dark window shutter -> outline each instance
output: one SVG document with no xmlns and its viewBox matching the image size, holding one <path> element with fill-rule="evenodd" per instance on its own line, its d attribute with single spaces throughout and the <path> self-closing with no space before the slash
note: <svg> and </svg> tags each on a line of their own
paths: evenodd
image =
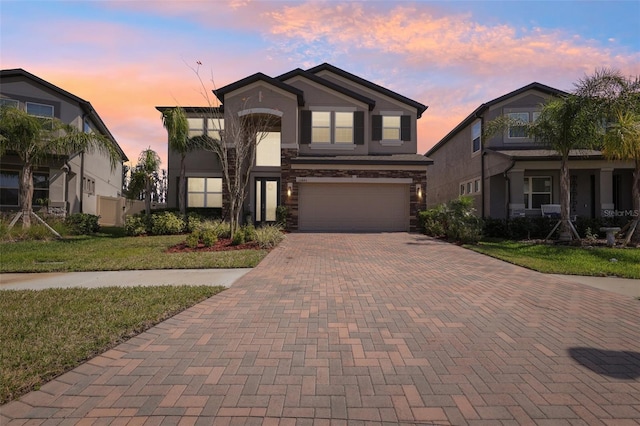
<svg viewBox="0 0 640 426">
<path fill-rule="evenodd" d="M 364 111 L 355 111 L 354 114 L 354 144 L 359 145 L 364 145 Z"/>
<path fill-rule="evenodd" d="M 372 118 L 372 140 L 377 141 L 382 140 L 382 116 L 380 115 L 373 115 Z"/>
<path fill-rule="evenodd" d="M 306 110 L 302 110 L 300 117 L 300 139 L 299 144 L 311 144 L 312 127 L 311 129 L 312 120 L 312 116 L 311 118 L 312 111 Z"/>
<path fill-rule="evenodd" d="M 411 116 L 407 115 L 403 115 L 402 117 L 401 115 L 401 140 L 404 141 L 410 141 L 411 139 Z"/>
</svg>

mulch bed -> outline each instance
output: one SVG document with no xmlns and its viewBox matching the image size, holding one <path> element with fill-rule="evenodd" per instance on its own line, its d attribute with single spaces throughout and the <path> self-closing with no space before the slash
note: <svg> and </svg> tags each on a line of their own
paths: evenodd
<svg viewBox="0 0 640 426">
<path fill-rule="evenodd" d="M 236 245 L 231 244 L 231 239 L 220 238 L 215 245 L 206 248 L 203 244 L 199 244 L 197 248 L 188 247 L 185 242 L 172 246 L 165 251 L 168 253 L 175 253 L 198 252 L 217 252 L 221 251 L 244 250 L 259 250 L 258 243 L 254 242 Z"/>
</svg>

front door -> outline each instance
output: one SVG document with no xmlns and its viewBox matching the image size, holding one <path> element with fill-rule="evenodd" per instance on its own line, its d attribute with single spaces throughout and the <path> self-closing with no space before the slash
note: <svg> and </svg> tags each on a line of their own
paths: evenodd
<svg viewBox="0 0 640 426">
<path fill-rule="evenodd" d="M 276 209 L 279 204 L 280 194 L 280 178 L 255 178 L 255 204 L 256 208 L 255 215 L 255 220 L 256 224 L 272 223 L 276 221 Z"/>
</svg>

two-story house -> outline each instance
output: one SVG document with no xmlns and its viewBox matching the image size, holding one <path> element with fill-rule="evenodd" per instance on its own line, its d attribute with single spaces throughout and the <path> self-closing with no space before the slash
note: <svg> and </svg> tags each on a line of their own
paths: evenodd
<svg viewBox="0 0 640 426">
<path fill-rule="evenodd" d="M 46 199 L 50 212 L 62 215 L 81 212 L 103 216 L 100 223 L 114 225 L 122 223 L 124 201 L 121 197 L 123 185 L 122 163 L 129 160 L 96 111 L 90 103 L 22 69 L 9 69 L 0 71 L 0 105 L 8 105 L 23 109 L 30 114 L 43 117 L 54 117 L 85 132 L 96 132 L 106 136 L 120 153 L 121 160 L 114 170 L 108 158 L 98 152 L 79 152 L 68 157 L 52 156 L 34 172 L 34 209 Z M 18 199 L 19 173 L 23 164 L 18 156 L 8 151 L 0 160 L 0 207 L 3 211 L 17 210 L 19 205 Z"/>
<path fill-rule="evenodd" d="M 231 114 L 269 114 L 275 122 L 267 136 L 258 144 L 256 160 L 251 172 L 250 190 L 244 207 L 256 224 L 276 221 L 276 207 L 286 205 L 288 212 L 287 225 L 290 230 L 311 231 L 402 231 L 417 230 L 417 211 L 425 208 L 426 169 L 433 161 L 417 153 L 417 121 L 428 107 L 422 104 L 326 63 L 307 70 L 297 69 L 276 77 L 258 73 L 213 91 L 223 106 L 214 109 L 193 107 L 186 108 L 192 136 L 217 131 L 224 125 L 211 118 L 221 114 L 229 120 Z M 224 203 L 223 181 L 218 160 L 212 152 L 196 151 L 187 155 L 187 207 L 221 208 Z M 168 205 L 175 208 L 178 204 L 179 154 L 169 150 L 168 171 Z M 201 118 L 203 111 L 207 112 L 207 118 Z"/>
<path fill-rule="evenodd" d="M 432 207 L 464 195 L 473 197 L 478 214 L 484 217 L 500 218 L 542 215 L 542 206 L 560 204 L 560 157 L 557 152 L 547 149 L 526 136 L 523 126 L 513 126 L 485 141 L 481 140 L 485 124 L 501 115 L 506 115 L 524 122 L 535 120 L 541 107 L 550 97 L 566 95 L 563 91 L 535 82 L 481 105 L 429 150 L 425 155 L 435 162 L 428 170 L 427 204 Z M 599 150 L 575 150 L 570 153 L 569 166 L 571 178 L 570 191 L 570 215 L 593 218 L 613 215 L 617 212 L 632 209 L 631 191 L 633 164 L 628 161 L 608 161 Z"/>
</svg>

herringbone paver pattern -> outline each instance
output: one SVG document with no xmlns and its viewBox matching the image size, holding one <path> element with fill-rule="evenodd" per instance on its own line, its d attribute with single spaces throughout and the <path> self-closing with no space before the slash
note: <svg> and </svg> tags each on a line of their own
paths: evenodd
<svg viewBox="0 0 640 426">
<path fill-rule="evenodd" d="M 421 236 L 406 234 L 292 234 L 257 267 L 228 290 L 192 308 L 79 367 L 20 399 L 0 408 L 2 425 L 166 425 L 220 424 L 229 425 L 348 425 L 371 424 L 475 425 L 520 424 L 549 425 L 640 425 L 640 301 L 627 297 L 555 279 Z"/>
</svg>

